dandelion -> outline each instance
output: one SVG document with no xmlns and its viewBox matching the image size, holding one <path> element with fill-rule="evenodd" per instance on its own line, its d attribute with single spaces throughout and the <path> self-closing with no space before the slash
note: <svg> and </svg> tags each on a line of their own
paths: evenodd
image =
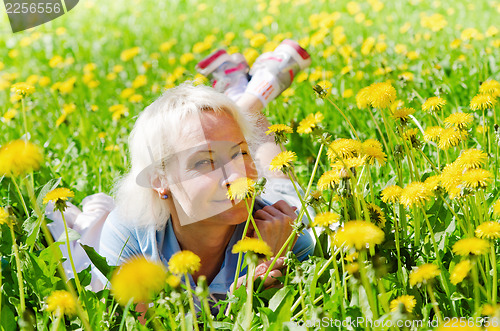
<svg viewBox="0 0 500 331">
<path fill-rule="evenodd" d="M 304 119 L 300 122 L 298 127 L 297 130 L 298 133 L 311 133 L 313 129 L 317 126 L 317 124 L 321 122 L 324 118 L 323 114 L 319 112 L 318 112 L 314 114 L 310 114 Z"/>
<path fill-rule="evenodd" d="M 482 94 L 488 94 L 492 96 L 493 98 L 496 97 L 500 96 L 500 84 L 497 80 L 489 79 L 481 84 L 479 88 L 479 93 Z"/>
<path fill-rule="evenodd" d="M 414 114 L 416 110 L 414 108 L 408 107 L 404 107 L 396 109 L 392 113 L 392 117 L 395 119 L 399 119 L 403 125 L 407 124 L 410 115 Z"/>
<path fill-rule="evenodd" d="M 338 222 L 341 216 L 336 213 L 332 212 L 325 212 L 317 215 L 316 216 L 313 223 L 313 226 L 329 227 L 329 226 L 334 224 Z"/>
<path fill-rule="evenodd" d="M 373 247 L 378 244 L 381 244 L 384 240 L 384 232 L 380 228 L 373 224 L 365 221 L 360 221 L 359 220 L 346 222 L 343 227 L 335 233 L 333 240 L 336 246 L 354 247 L 358 250 L 368 247 Z"/>
<path fill-rule="evenodd" d="M 362 144 L 356 140 L 343 138 L 339 138 L 332 142 L 329 146 L 327 153 L 329 159 L 333 161 L 339 157 L 345 159 L 355 157 L 359 155 L 362 149 Z"/>
<path fill-rule="evenodd" d="M 21 140 L 17 140 L 9 142 L 0 148 L 0 176 L 15 177 L 20 176 L 39 169 L 43 156 L 39 148 L 35 145 L 27 141 Z"/>
<path fill-rule="evenodd" d="M 74 192 L 66 188 L 57 188 L 47 193 L 43 200 L 44 205 L 50 201 L 54 202 L 55 206 L 55 209 L 64 211 L 67 207 L 66 202 L 70 197 L 74 197 Z"/>
<path fill-rule="evenodd" d="M 423 110 L 427 112 L 436 112 L 442 109 L 442 107 L 446 104 L 446 100 L 440 97 L 431 97 L 426 100 L 422 106 L 422 110 Z"/>
<path fill-rule="evenodd" d="M 58 290 L 53 292 L 52 292 L 50 296 L 46 299 L 47 307 L 47 311 L 58 314 L 71 316 L 76 314 L 76 302 L 73 296 L 68 292 L 64 290 Z"/>
<path fill-rule="evenodd" d="M 268 127 L 268 131 L 266 131 L 266 135 L 269 135 L 273 133 L 276 134 L 285 134 L 285 133 L 289 134 L 293 132 L 293 129 L 290 127 L 286 125 L 282 124 L 276 124 Z"/>
<path fill-rule="evenodd" d="M 453 245 L 452 250 L 455 254 L 462 256 L 475 255 L 481 255 L 485 254 L 489 251 L 490 245 L 488 241 L 483 239 L 477 238 L 465 238 L 467 239 L 462 239 L 458 241 Z"/>
<path fill-rule="evenodd" d="M 140 50 L 140 48 L 138 47 L 135 47 L 128 49 L 121 52 L 120 57 L 121 60 L 125 62 L 130 60 L 132 59 L 139 54 Z"/>
<path fill-rule="evenodd" d="M 497 200 L 493 206 L 493 215 L 496 217 L 500 217 L 500 200 Z"/>
<path fill-rule="evenodd" d="M 269 168 L 271 171 L 276 170 L 286 171 L 291 165 L 297 158 L 296 154 L 294 152 L 290 151 L 283 151 L 276 155 L 270 163 L 270 167 Z"/>
<path fill-rule="evenodd" d="M 455 162 L 459 166 L 466 169 L 470 169 L 479 168 L 486 164 L 487 157 L 488 157 L 486 153 L 478 149 L 468 149 L 463 151 L 462 151 L 460 155 Z"/>
<path fill-rule="evenodd" d="M 369 213 L 369 217 L 372 222 L 381 228 L 384 228 L 386 221 L 385 214 L 380 207 L 372 203 L 367 203 L 367 208 Z"/>
<path fill-rule="evenodd" d="M 187 250 L 183 250 L 178 252 L 173 255 L 168 262 L 168 266 L 170 271 L 175 274 L 179 275 L 189 273 L 191 274 L 199 270 L 201 266 L 201 260 L 196 254 L 192 252 Z"/>
<path fill-rule="evenodd" d="M 232 251 L 233 254 L 242 253 L 252 252 L 256 254 L 261 258 L 265 257 L 269 257 L 273 255 L 272 251 L 268 244 L 264 241 L 256 238 L 245 237 L 239 241 L 233 246 Z"/>
<path fill-rule="evenodd" d="M 337 185 L 340 181 L 340 177 L 339 172 L 338 170 L 330 170 L 326 172 L 322 174 L 322 175 L 318 181 L 317 186 L 319 190 L 326 190 L 330 188 L 333 188 L 336 183 Z"/>
<path fill-rule="evenodd" d="M 392 85 L 388 82 L 382 82 L 380 83 L 374 83 L 369 86 L 370 90 L 369 91 L 369 97 L 370 103 L 372 107 L 380 109 L 387 108 L 395 101 L 396 97 L 396 91 Z"/>
<path fill-rule="evenodd" d="M 471 169 L 463 173 L 462 177 L 465 187 L 472 189 L 483 188 L 483 189 L 492 181 L 493 177 L 490 171 L 483 169 Z"/>
<path fill-rule="evenodd" d="M 227 194 L 227 198 L 231 200 L 237 200 L 237 199 L 241 200 L 245 199 L 254 194 L 255 190 L 255 181 L 249 178 L 245 177 L 241 177 L 230 183 Z"/>
<path fill-rule="evenodd" d="M 432 141 L 436 142 L 440 140 L 439 139 L 444 129 L 442 127 L 438 126 L 434 126 L 427 128 L 424 132 L 424 140 L 428 141 Z"/>
<path fill-rule="evenodd" d="M 381 200 L 386 203 L 394 203 L 399 202 L 400 197 L 403 190 L 402 188 L 397 185 L 391 185 L 382 190 L 381 196 Z"/>
<path fill-rule="evenodd" d="M 464 130 L 468 128 L 472 122 L 474 117 L 470 114 L 458 112 L 454 113 L 447 117 L 444 121 L 446 123 L 446 127 L 454 127 L 460 130 Z"/>
<path fill-rule="evenodd" d="M 418 267 L 418 268 L 411 271 L 409 278 L 409 282 L 412 287 L 418 284 L 426 284 L 440 274 L 440 271 L 437 265 L 428 263 Z"/>
<path fill-rule="evenodd" d="M 402 133 L 402 137 L 406 140 L 407 140 L 413 143 L 417 138 L 416 137 L 419 131 L 418 130 L 414 128 L 411 128 L 406 130 Z"/>
<path fill-rule="evenodd" d="M 168 276 L 167 275 L 166 282 L 171 288 L 176 288 L 180 285 L 181 281 L 181 278 L 177 277 L 179 276 L 173 275 L 172 274 Z"/>
<path fill-rule="evenodd" d="M 487 94 L 479 94 L 475 96 L 471 100 L 470 104 L 470 108 L 473 110 L 485 110 L 489 108 L 493 108 L 493 107 L 496 103 L 496 101 L 491 95 Z"/>
<path fill-rule="evenodd" d="M 451 147 L 459 146 L 458 145 L 459 143 L 467 138 L 467 131 L 458 130 L 454 127 L 449 127 L 451 128 L 443 129 L 443 130 L 440 135 L 438 144 L 438 148 L 442 149 L 443 150 L 447 150 Z"/>
<path fill-rule="evenodd" d="M 363 88 L 357 93 L 356 98 L 357 107 L 361 109 L 368 108 L 366 107 L 370 106 L 370 87 L 368 86 Z"/>
<path fill-rule="evenodd" d="M 433 196 L 433 192 L 422 182 L 413 182 L 409 184 L 402 190 L 400 198 L 400 202 L 407 207 L 412 207 L 418 205 L 420 206 L 424 204 Z"/>
<path fill-rule="evenodd" d="M 7 210 L 5 208 L 1 207 L 0 208 L 0 225 L 4 224 L 8 224 L 9 222 L 9 214 Z"/>
<path fill-rule="evenodd" d="M 475 231 L 475 235 L 480 238 L 493 239 L 499 239 L 500 237 L 500 223 L 498 222 L 492 221 L 488 221 L 481 224 L 477 227 Z"/>
<path fill-rule="evenodd" d="M 134 257 L 123 264 L 115 271 L 111 279 L 111 290 L 117 301 L 124 306 L 131 300 L 136 303 L 139 302 L 146 302 L 152 299 L 154 295 L 164 288 L 167 275 L 167 271 L 164 265 L 161 263 L 150 261 L 144 257 Z"/>
<path fill-rule="evenodd" d="M 467 276 L 471 270 L 472 268 L 471 262 L 467 259 L 462 261 L 455 265 L 455 267 L 450 272 L 450 280 L 452 284 L 456 285 L 464 280 Z"/>
<path fill-rule="evenodd" d="M 11 90 L 13 92 L 17 95 L 24 97 L 28 96 L 35 92 L 35 87 L 32 85 L 28 83 L 24 82 L 20 82 L 12 85 Z"/>
<path fill-rule="evenodd" d="M 439 187 L 441 180 L 441 176 L 439 175 L 435 175 L 428 177 L 424 182 L 424 183 L 428 188 L 429 190 L 436 191 Z"/>
<path fill-rule="evenodd" d="M 442 186 L 449 194 L 451 199 L 458 197 L 461 193 L 461 189 L 460 185 L 462 184 L 462 168 L 455 163 L 451 163 L 446 165 L 442 172 L 440 177 Z"/>
<path fill-rule="evenodd" d="M 415 300 L 414 296 L 408 295 L 403 295 L 391 301 L 390 306 L 390 310 L 393 312 L 397 311 L 400 306 L 402 306 L 404 312 L 411 313 L 416 304 L 416 300 Z"/>
<path fill-rule="evenodd" d="M 387 158 L 387 155 L 383 152 L 382 148 L 382 144 L 378 141 L 374 139 L 369 139 L 362 143 L 361 148 L 362 152 L 366 157 L 369 164 L 373 164 L 376 160 L 380 165 L 384 164 Z"/>
</svg>

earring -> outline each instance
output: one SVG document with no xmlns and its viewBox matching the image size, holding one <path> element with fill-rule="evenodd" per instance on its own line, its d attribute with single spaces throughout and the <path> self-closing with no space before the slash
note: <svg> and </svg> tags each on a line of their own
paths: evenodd
<svg viewBox="0 0 500 331">
<path fill-rule="evenodd" d="M 168 199 L 168 195 L 166 194 L 162 195 L 161 194 L 161 199 L 165 199 L 164 200 Z"/>
</svg>

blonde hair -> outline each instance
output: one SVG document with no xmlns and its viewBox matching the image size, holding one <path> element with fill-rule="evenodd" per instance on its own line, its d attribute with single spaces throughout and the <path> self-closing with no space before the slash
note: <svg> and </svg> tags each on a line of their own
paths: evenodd
<svg viewBox="0 0 500 331">
<path fill-rule="evenodd" d="M 249 146 L 251 154 L 255 156 L 255 149 L 264 138 L 260 136 L 257 124 L 257 117 L 253 117 L 242 111 L 234 102 L 224 95 L 207 86 L 200 85 L 196 86 L 189 83 L 185 83 L 177 87 L 168 90 L 144 110 L 139 116 L 129 137 L 130 171 L 116 181 L 114 189 L 114 196 L 118 212 L 125 222 L 131 222 L 138 226 L 145 226 L 154 224 L 157 229 L 161 229 L 165 226 L 170 214 L 167 204 L 158 197 L 158 193 L 150 186 L 143 185 L 137 181 L 139 174 L 153 163 L 166 159 L 173 154 L 174 146 L 189 137 L 183 136 L 186 120 L 193 115 L 198 115 L 206 111 L 213 111 L 217 113 L 225 112 L 233 117 L 238 124 Z M 153 172 L 148 174 L 150 182 L 163 175 L 161 167 L 153 167 Z"/>
</svg>

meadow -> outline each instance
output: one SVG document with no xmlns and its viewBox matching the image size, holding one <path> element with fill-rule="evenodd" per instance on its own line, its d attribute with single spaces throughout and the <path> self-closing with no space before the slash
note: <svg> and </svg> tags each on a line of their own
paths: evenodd
<svg viewBox="0 0 500 331">
<path fill-rule="evenodd" d="M 499 151 L 500 137 L 500 1 L 379 0 L 345 1 L 276 0 L 264 1 L 85 1 L 61 18 L 28 31 L 11 34 L 6 15 L 0 16 L 0 312 L 0 329 L 82 329 L 222 329 L 305 330 L 333 329 L 376 330 L 462 328 L 495 330 L 500 328 L 498 272 L 500 227 Z M 67 198 L 77 206 L 84 197 L 99 192 L 110 193 L 115 179 L 128 168 L 127 138 L 137 115 L 164 91 L 190 79 L 197 84 L 208 84 L 194 69 L 196 63 L 217 47 L 244 54 L 250 64 L 260 53 L 274 49 L 285 37 L 297 40 L 312 56 L 312 66 L 296 77 L 292 86 L 264 110 L 271 123 L 287 125 L 272 128 L 284 147 L 295 154 L 284 154 L 274 165 L 297 179 L 303 189 L 302 202 L 316 209 L 314 235 L 318 238 L 314 255 L 302 263 L 287 253 L 287 273 L 281 280 L 284 287 L 264 290 L 258 280 L 241 287 L 220 303 L 220 314 L 212 316 L 206 306 L 207 290 L 203 281 L 193 290 L 180 283 L 197 263 L 165 267 L 139 260 L 145 281 L 134 283 L 124 267 L 121 277 L 92 250 L 88 253 L 102 272 L 115 280 L 115 291 L 106 289 L 97 293 L 88 290 L 90 269 L 80 272 L 76 280 L 65 279 L 57 246 L 67 241 L 54 243 L 45 226 L 44 209 L 49 199 L 62 209 Z M 251 273 L 258 254 L 269 255 L 251 245 L 241 250 Z M 137 301 L 153 302 L 143 326 L 133 307 Z M 255 197 L 259 184 L 249 183 L 242 194 Z M 193 315 L 193 301 L 200 302 L 201 312 Z"/>
</svg>

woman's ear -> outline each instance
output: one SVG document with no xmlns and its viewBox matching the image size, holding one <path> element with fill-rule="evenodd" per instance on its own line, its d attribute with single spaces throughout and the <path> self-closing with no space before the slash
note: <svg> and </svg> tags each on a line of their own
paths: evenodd
<svg viewBox="0 0 500 331">
<path fill-rule="evenodd" d="M 168 198 L 171 194 L 170 195 L 170 190 L 168 186 L 160 180 L 161 179 L 157 177 L 151 181 L 152 188 L 157 192 L 160 198 L 164 199 L 168 199 Z"/>
</svg>

